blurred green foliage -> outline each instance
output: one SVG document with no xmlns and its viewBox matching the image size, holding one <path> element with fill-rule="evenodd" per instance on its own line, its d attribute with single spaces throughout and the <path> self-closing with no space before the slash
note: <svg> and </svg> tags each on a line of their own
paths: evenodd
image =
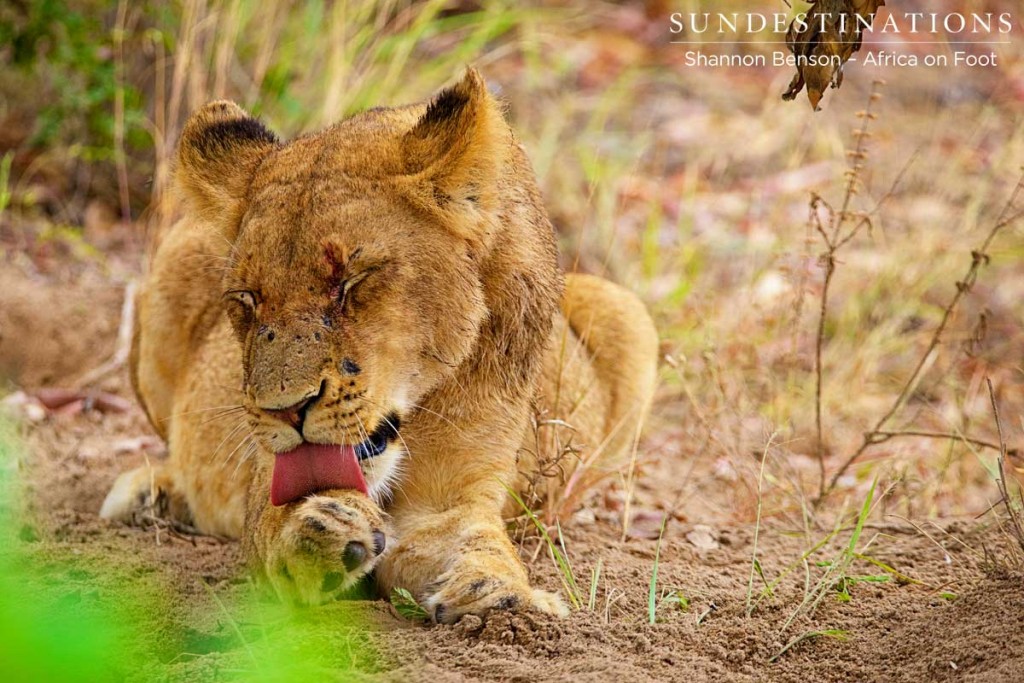
<svg viewBox="0 0 1024 683">
<path fill-rule="evenodd" d="M 135 0 L 11 0 L 0 5 L 0 121 L 18 122 L 0 144 L 46 152 L 49 167 L 64 177 L 50 188 L 74 205 L 64 207 L 68 222 L 79 223 L 89 196 L 101 196 L 110 204 L 127 183 L 135 215 L 162 189 L 178 132 L 190 112 L 212 98 L 234 99 L 286 137 L 327 125 L 366 108 L 420 100 L 454 78 L 525 23 L 538 21 L 548 10 L 520 9 L 507 0 L 461 6 L 448 0 L 351 0 L 335 3 L 307 0 L 268 3 L 255 0 L 212 0 L 200 3 Z M 16 160 L 13 177 L 18 180 L 35 153 Z M 118 130 L 115 101 L 123 93 L 123 128 Z M 125 177 L 119 179 L 114 164 L 124 152 Z M 118 136 L 123 136 L 123 149 L 117 149 Z"/>
<path fill-rule="evenodd" d="M 37 87 L 36 96 L 25 99 L 37 108 L 30 144 L 43 147 L 66 140 L 69 133 L 75 136 L 80 155 L 85 161 L 106 161 L 114 156 L 115 120 L 113 103 L 119 86 L 116 74 L 114 32 L 109 14 L 110 3 L 58 0 L 35 0 L 24 3 L 12 3 L 0 13 L 0 45 L 8 45 L 10 66 L 26 74 Z M 126 144 L 139 150 L 152 144 L 144 126 L 146 118 L 142 93 L 129 85 L 124 85 Z"/>
<path fill-rule="evenodd" d="M 316 610 L 297 611 L 263 599 L 247 584 L 231 589 L 209 587 L 202 576 L 196 576 L 210 600 L 187 599 L 194 607 L 185 607 L 159 571 L 135 558 L 88 546 L 73 547 L 48 541 L 22 516 L 18 473 L 23 465 L 16 429 L 0 418 L 0 680 L 13 682 L 91 682 L 137 680 L 193 680 L 213 674 L 219 680 L 258 681 L 291 681 L 316 674 L 319 678 L 346 679 L 356 670 L 376 669 L 374 654 L 364 636 L 363 621 L 355 605 L 337 604 Z"/>
<path fill-rule="evenodd" d="M 102 681 L 123 679 L 124 669 L 131 665 L 120 646 L 127 636 L 124 625 L 96 613 L 102 609 L 95 592 L 83 598 L 80 592 L 64 592 L 50 583 L 52 575 L 32 562 L 10 556 L 0 561 L 0 656 L 0 673 L 5 681 Z"/>
</svg>

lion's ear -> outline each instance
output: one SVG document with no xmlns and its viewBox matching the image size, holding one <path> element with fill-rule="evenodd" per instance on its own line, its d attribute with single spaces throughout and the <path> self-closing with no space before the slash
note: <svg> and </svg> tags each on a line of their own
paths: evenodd
<svg viewBox="0 0 1024 683">
<path fill-rule="evenodd" d="M 192 114 L 185 125 L 179 143 L 176 182 L 192 209 L 204 218 L 224 227 L 233 240 L 242 212 L 243 202 L 253 175 L 260 161 L 278 145 L 277 137 L 261 123 L 232 102 L 218 101 L 207 104 Z"/>
<path fill-rule="evenodd" d="M 488 92 L 483 79 L 475 69 L 468 69 L 461 82 L 440 92 L 430 103 L 423 115 L 402 141 L 406 170 L 415 180 L 415 198 L 417 203 L 443 215 L 458 232 L 471 239 L 480 239 L 498 206 L 500 195 L 500 178 L 508 153 L 510 133 L 499 106 Z"/>
</svg>

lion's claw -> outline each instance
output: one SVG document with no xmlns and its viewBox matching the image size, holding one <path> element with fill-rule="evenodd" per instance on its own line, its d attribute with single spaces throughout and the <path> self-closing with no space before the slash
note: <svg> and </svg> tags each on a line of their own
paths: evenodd
<svg viewBox="0 0 1024 683">
<path fill-rule="evenodd" d="M 457 622 L 466 614 L 482 616 L 493 610 L 537 611 L 565 617 L 569 612 L 561 598 L 550 592 L 531 588 L 526 582 L 516 578 L 506 579 L 481 571 L 459 572 L 456 568 L 450 570 L 431 586 L 432 591 L 425 601 L 425 606 L 433 621 L 440 624 L 452 624 Z"/>
</svg>

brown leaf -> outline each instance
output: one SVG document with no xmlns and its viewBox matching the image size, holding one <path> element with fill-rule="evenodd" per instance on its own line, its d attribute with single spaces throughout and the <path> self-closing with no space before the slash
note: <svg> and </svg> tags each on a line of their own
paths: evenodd
<svg viewBox="0 0 1024 683">
<path fill-rule="evenodd" d="M 145 451 L 158 452 L 163 449 L 163 441 L 155 436 L 146 436 L 128 437 L 119 439 L 111 444 L 111 450 L 117 455 L 135 453 Z"/>
<path fill-rule="evenodd" d="M 783 100 L 793 100 L 805 86 L 812 108 L 818 111 L 818 105 L 828 87 L 839 88 L 843 81 L 843 68 L 853 54 L 861 49 L 863 37 L 860 17 L 872 25 L 877 8 L 885 4 L 885 0 L 813 0 L 802 26 L 795 18 L 791 23 L 786 35 L 786 44 L 790 51 L 797 59 L 797 72 L 783 96 Z"/>
<path fill-rule="evenodd" d="M 876 13 L 878 9 L 886 4 L 885 0 L 852 0 L 852 6 L 854 11 L 858 14 L 865 17 L 869 16 L 873 17 Z"/>
</svg>

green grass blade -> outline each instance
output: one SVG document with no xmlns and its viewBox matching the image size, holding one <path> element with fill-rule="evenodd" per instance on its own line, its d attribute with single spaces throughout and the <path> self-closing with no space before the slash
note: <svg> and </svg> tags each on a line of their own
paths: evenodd
<svg viewBox="0 0 1024 683">
<path fill-rule="evenodd" d="M 762 454 L 759 470 L 757 489 L 757 505 L 752 554 L 751 568 L 748 580 L 746 599 L 746 613 L 749 618 L 756 606 L 753 600 L 753 591 L 755 572 L 759 574 L 766 585 L 766 590 L 770 596 L 772 591 L 765 577 L 757 555 L 760 528 L 763 505 L 762 489 L 765 465 L 775 434 L 773 433 L 769 438 Z"/>
<path fill-rule="evenodd" d="M 595 567 L 592 571 L 588 604 L 588 610 L 594 611 L 596 604 L 597 591 L 603 564 L 603 558 L 597 560 L 598 561 Z"/>
<path fill-rule="evenodd" d="M 648 619 L 650 624 L 654 624 L 656 620 L 657 603 L 656 596 L 657 579 L 660 559 L 660 551 L 667 520 L 666 514 L 662 522 L 658 539 L 649 587 L 648 604 Z"/>
<path fill-rule="evenodd" d="M 848 545 L 848 553 L 852 559 L 865 523 L 870 513 L 878 480 L 877 476 L 873 481 L 862 506 L 853 532 Z"/>
<path fill-rule="evenodd" d="M 11 165 L 13 160 L 14 152 L 7 152 L 0 161 L 0 213 L 4 212 L 10 201 L 11 195 L 9 188 L 9 182 Z"/>
<path fill-rule="evenodd" d="M 841 640 L 846 640 L 848 637 L 848 632 L 843 630 L 835 629 L 812 631 L 804 633 L 794 638 L 785 645 L 781 650 L 768 660 L 770 664 L 776 661 L 789 650 L 801 642 L 812 639 L 823 637 Z"/>
<path fill-rule="evenodd" d="M 582 602 L 578 593 L 577 585 L 567 558 L 551 538 L 545 527 L 517 493 L 504 482 L 500 482 L 509 494 L 525 513 L 541 535 L 559 571 L 559 576 L 570 602 L 576 610 L 581 609 Z"/>
<path fill-rule="evenodd" d="M 406 588 L 396 587 L 391 590 L 390 602 L 403 617 L 411 621 L 424 621 L 430 618 L 428 613 L 415 599 Z"/>
</svg>

